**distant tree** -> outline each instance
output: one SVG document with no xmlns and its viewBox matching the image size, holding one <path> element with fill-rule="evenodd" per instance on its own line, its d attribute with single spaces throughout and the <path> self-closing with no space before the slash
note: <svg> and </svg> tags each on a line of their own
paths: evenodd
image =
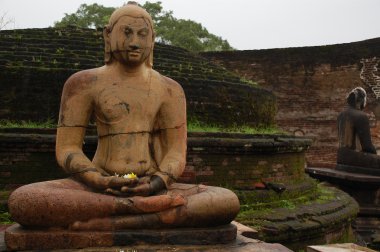
<svg viewBox="0 0 380 252">
<path fill-rule="evenodd" d="M 233 50 L 228 41 L 208 32 L 202 25 L 191 20 L 178 19 L 174 17 L 172 11 L 164 11 L 161 2 L 152 3 L 147 1 L 142 7 L 150 13 L 155 24 L 156 37 L 156 41 L 166 44 L 177 46 L 196 52 L 203 51 L 210 51 Z M 90 28 L 104 27 L 107 23 L 110 16 L 115 9 L 112 7 L 106 7 L 96 4 L 88 5 L 83 3 L 76 12 L 71 14 L 65 14 L 61 21 L 55 22 L 54 27 L 63 27 L 71 25 Z"/>
<path fill-rule="evenodd" d="M 227 40 L 223 40 L 222 38 L 208 32 L 209 31 L 199 23 L 190 20 L 178 19 L 174 17 L 172 11 L 164 11 L 160 2 L 152 3 L 146 2 L 142 7 L 146 9 L 150 13 L 155 24 L 156 36 L 156 41 L 163 43 L 182 47 L 194 52 L 203 51 L 210 51 L 233 50 Z"/>
<path fill-rule="evenodd" d="M 13 18 L 11 18 L 7 17 L 7 13 L 4 13 L 0 15 L 0 30 L 1 30 L 5 29 L 8 25 L 16 23 L 15 22 Z"/>
<path fill-rule="evenodd" d="M 54 27 L 66 27 L 71 25 L 81 27 L 91 28 L 104 27 L 107 23 L 110 16 L 115 9 L 115 8 L 111 7 L 107 7 L 100 5 L 96 4 L 89 5 L 85 4 L 81 4 L 77 11 L 75 13 L 69 14 L 65 13 L 65 15 L 61 20 L 54 23 Z"/>
</svg>

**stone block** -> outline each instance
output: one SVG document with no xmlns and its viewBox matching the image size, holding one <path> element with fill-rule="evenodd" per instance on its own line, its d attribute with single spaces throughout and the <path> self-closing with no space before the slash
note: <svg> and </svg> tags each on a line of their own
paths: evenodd
<svg viewBox="0 0 380 252">
<path fill-rule="evenodd" d="M 175 245 L 203 245 L 224 244 L 232 242 L 236 239 L 237 231 L 236 226 L 231 224 L 217 227 L 205 228 L 185 228 L 171 229 L 149 230 L 133 230 L 111 231 L 98 231 L 94 232 L 86 231 L 54 230 L 43 229 L 45 230 L 26 229 L 17 224 L 15 224 L 5 230 L 5 241 L 7 248 L 11 251 L 31 250 L 74 249 L 93 247 L 132 246 L 137 245 L 154 245 L 158 244 Z"/>
<path fill-rule="evenodd" d="M 359 252 L 375 252 L 377 251 L 364 247 L 351 243 L 346 243 L 344 244 L 332 244 L 326 245 L 312 246 L 308 246 L 307 248 L 307 252 L 354 252 L 352 251 Z"/>
</svg>

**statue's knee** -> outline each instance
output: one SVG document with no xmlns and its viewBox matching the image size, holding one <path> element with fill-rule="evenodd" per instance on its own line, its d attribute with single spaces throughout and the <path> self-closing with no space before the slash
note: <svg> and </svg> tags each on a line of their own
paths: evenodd
<svg viewBox="0 0 380 252">
<path fill-rule="evenodd" d="M 20 218 L 21 217 L 25 215 L 25 211 L 30 208 L 24 205 L 26 204 L 25 199 L 27 198 L 25 195 L 25 191 L 23 187 L 20 187 L 11 193 L 8 200 L 8 205 L 9 211 L 12 217 L 12 219 L 18 222 Z"/>
<path fill-rule="evenodd" d="M 228 205 L 232 207 L 232 210 L 234 210 L 238 212 L 240 207 L 240 203 L 238 198 L 236 194 L 230 190 L 225 188 L 217 187 L 211 187 L 210 190 L 214 195 L 216 195 L 217 200 L 222 206 Z"/>
<path fill-rule="evenodd" d="M 8 200 L 8 205 L 9 211 L 13 220 L 21 224 L 27 223 L 30 219 L 34 219 L 34 215 L 42 211 L 46 208 L 46 203 L 45 206 L 40 204 L 44 197 L 39 197 L 42 195 L 38 195 L 38 190 L 35 190 L 32 186 L 28 185 L 27 186 L 23 186 L 19 188 L 12 192 Z"/>
</svg>

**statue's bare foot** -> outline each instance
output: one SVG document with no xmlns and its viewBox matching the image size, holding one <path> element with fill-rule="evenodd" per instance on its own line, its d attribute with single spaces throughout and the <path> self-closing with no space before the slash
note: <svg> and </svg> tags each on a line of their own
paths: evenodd
<svg viewBox="0 0 380 252">
<path fill-rule="evenodd" d="M 156 195 L 158 196 L 143 197 L 137 196 L 129 198 L 116 198 L 116 215 L 135 214 L 151 213 L 156 212 L 160 212 L 165 210 L 171 208 L 183 205 L 186 203 L 186 199 L 181 195 Z"/>
<path fill-rule="evenodd" d="M 70 225 L 69 228 L 70 230 L 79 231 L 93 230 L 94 231 L 110 231 L 115 229 L 113 223 L 113 219 L 108 217 L 106 218 L 100 218 L 92 219 L 88 221 L 77 221 Z"/>
<path fill-rule="evenodd" d="M 176 207 L 157 213 L 153 213 L 134 215 L 97 218 L 86 221 L 77 221 L 70 225 L 69 229 L 76 231 L 108 231 L 128 229 L 142 229 L 147 228 L 151 229 L 154 228 L 173 227 L 178 225 L 184 222 L 187 217 L 186 212 L 186 208 L 182 206 Z"/>
</svg>

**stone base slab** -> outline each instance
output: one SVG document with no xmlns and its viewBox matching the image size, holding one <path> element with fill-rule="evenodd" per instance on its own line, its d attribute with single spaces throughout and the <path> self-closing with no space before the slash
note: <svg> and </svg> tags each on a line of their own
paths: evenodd
<svg viewBox="0 0 380 252">
<path fill-rule="evenodd" d="M 331 244 L 327 245 L 309 246 L 307 248 L 307 252 L 354 252 L 352 251 L 359 252 L 375 252 L 377 251 L 364 247 L 351 243 L 345 243 L 343 244 Z"/>
<path fill-rule="evenodd" d="M 378 168 L 373 168 L 354 166 L 339 164 L 337 164 L 336 166 L 336 170 L 341 171 L 343 171 L 351 173 L 365 174 L 375 176 L 380 176 L 380 169 Z"/>
<path fill-rule="evenodd" d="M 171 245 L 206 245 L 230 243 L 236 239 L 237 231 L 236 226 L 231 224 L 217 227 L 207 228 L 183 228 L 173 229 L 151 230 L 132 230 L 96 232 L 61 230 L 46 230 L 26 229 L 17 224 L 15 224 L 6 229 L 4 238 L 7 248 L 13 251 L 41 249 L 74 249 L 92 247 L 108 247 L 115 246 L 138 245 L 166 244 Z"/>
<path fill-rule="evenodd" d="M 327 168 L 321 168 L 307 167 L 305 170 L 310 176 L 318 179 L 325 180 L 329 178 L 338 180 L 344 182 L 350 183 L 354 182 L 361 183 L 368 185 L 376 185 L 374 186 L 380 185 L 380 176 L 377 176 L 366 174 L 355 173 L 339 170 Z"/>
<path fill-rule="evenodd" d="M 152 252 L 183 251 L 190 251 L 213 252 L 257 252 L 293 252 L 289 249 L 280 244 L 271 244 L 263 242 L 258 240 L 247 238 L 238 234 L 236 240 L 232 242 L 227 244 L 209 245 L 169 245 L 165 244 L 157 245 L 143 245 L 123 246 L 101 247 L 95 247 L 79 249 L 65 249 L 43 250 L 49 252 L 116 252 L 125 251 Z M 0 252 L 10 251 L 5 248 L 4 239 L 3 240 L 4 233 L 0 232 Z M 41 252 L 40 248 L 35 250 L 28 250 L 28 252 Z"/>
</svg>

